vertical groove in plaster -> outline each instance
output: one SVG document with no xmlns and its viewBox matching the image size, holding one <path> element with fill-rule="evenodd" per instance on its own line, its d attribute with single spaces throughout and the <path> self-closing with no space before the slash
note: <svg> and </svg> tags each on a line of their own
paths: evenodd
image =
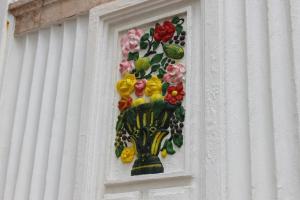
<svg viewBox="0 0 300 200">
<path fill-rule="evenodd" d="M 299 172 L 300 157 L 297 119 L 295 86 L 293 82 L 293 62 L 292 47 L 290 41 L 290 37 L 289 20 L 290 16 L 288 10 L 288 1 L 274 0 L 268 0 L 269 35 L 270 44 L 271 76 L 272 91 L 274 128 L 274 137 L 276 165 L 276 169 L 278 197 L 279 200 L 287 199 L 294 200 L 300 200 L 300 170 Z"/>
<path fill-rule="evenodd" d="M 225 1 L 225 24 L 225 76 L 227 109 L 226 110 L 227 142 L 227 183 L 228 193 L 227 198 L 231 200 L 251 200 L 251 166 L 249 142 L 248 108 L 248 90 L 247 75 L 247 51 L 245 19 L 245 1 L 237 0 L 232 1 Z"/>
<path fill-rule="evenodd" d="M 54 118 L 52 126 L 52 136 L 51 136 L 49 153 L 48 162 L 48 168 L 46 178 L 46 183 L 44 197 L 45 200 L 50 200 L 57 199 L 58 196 L 60 172 L 61 168 L 63 154 L 65 131 L 66 127 L 67 115 L 67 110 L 69 98 L 70 81 L 72 72 L 73 62 L 74 45 L 75 41 L 75 35 L 76 25 L 74 21 L 69 22 L 65 22 L 64 25 L 63 40 L 61 57 L 60 61 L 58 82 L 54 113 Z"/>
<path fill-rule="evenodd" d="M 7 61 L 4 67 L 3 75 L 3 84 L 1 85 L 0 100 L 0 128 L 1 132 L 0 137 L 1 135 L 0 144 L 0 162 L 1 160 L 0 169 L 0 198 L 2 198 L 4 193 L 5 181 L 7 169 L 7 165 L 9 153 L 9 148 L 11 137 L 11 132 L 13 128 L 14 118 L 18 92 L 19 87 L 19 83 L 24 54 L 25 44 L 25 39 L 15 39 L 12 43 L 12 47 L 11 52 L 8 53 Z"/>
<path fill-rule="evenodd" d="M 28 199 L 29 192 L 34 158 L 36 142 L 36 138 L 38 125 L 40 114 L 40 110 L 42 98 L 42 93 L 44 81 L 45 71 L 47 59 L 49 43 L 49 30 L 40 30 L 39 35 L 35 60 L 33 76 L 32 80 L 30 98 L 28 108 L 28 112 L 26 124 L 24 129 L 24 133 L 21 151 L 21 154 L 16 184 L 14 194 L 14 200 Z"/>
<path fill-rule="evenodd" d="M 43 197 L 45 186 L 45 180 L 48 162 L 48 156 L 51 134 L 51 128 L 53 119 L 54 107 L 56 97 L 56 93 L 59 61 L 60 61 L 62 38 L 62 27 L 54 26 L 49 30 L 50 34 L 50 42 L 49 47 L 48 58 L 46 66 L 46 71 L 44 87 L 42 92 L 43 98 L 41 108 L 40 119 L 38 128 L 35 155 L 33 171 L 31 186 L 30 191 L 30 200 L 39 200 L 43 199 Z"/>
<path fill-rule="evenodd" d="M 73 199 L 73 191 L 75 175 L 76 165 L 77 148 L 79 133 L 79 125 L 80 121 L 81 105 L 82 89 L 84 72 L 85 58 L 87 37 L 88 23 L 88 17 L 81 17 L 77 19 L 76 34 L 73 61 L 73 65 L 70 89 L 70 94 L 67 112 L 67 117 L 65 133 L 64 145 L 64 149 L 62 153 L 62 164 L 60 176 L 59 187 L 58 200 L 69 200 Z"/>
<path fill-rule="evenodd" d="M 275 172 L 275 164 L 273 138 L 273 128 L 271 101 L 270 84 L 269 68 L 270 64 L 269 62 L 268 35 L 267 6 L 266 1 L 256 0 L 246 0 L 247 30 L 248 77 L 249 118 L 250 134 L 251 165 L 252 185 L 252 198 L 255 200 L 276 200 L 276 183 L 273 175 Z"/>
<path fill-rule="evenodd" d="M 34 68 L 33 69 L 36 52 L 37 42 L 37 34 L 36 33 L 32 34 L 27 35 L 29 36 L 24 36 L 24 40 L 26 40 L 26 45 L 24 53 L 25 53 L 24 57 L 23 64 L 20 81 L 18 94 L 15 115 L 10 144 L 9 160 L 8 161 L 5 185 L 4 195 L 3 199 L 7 200 L 12 199 L 16 181 L 18 168 L 20 159 L 21 149 L 23 139 L 23 135 L 26 121 L 26 117 L 28 112 L 28 108 L 32 77 Z"/>
<path fill-rule="evenodd" d="M 292 42 L 291 40 L 293 51 L 293 62 L 294 66 L 293 71 L 295 84 L 296 90 L 297 113 L 298 121 L 298 137 L 300 138 L 300 87 L 300 1 L 298 0 L 290 0 L 290 5 L 289 7 L 290 11 L 291 27 L 290 27 Z"/>
</svg>

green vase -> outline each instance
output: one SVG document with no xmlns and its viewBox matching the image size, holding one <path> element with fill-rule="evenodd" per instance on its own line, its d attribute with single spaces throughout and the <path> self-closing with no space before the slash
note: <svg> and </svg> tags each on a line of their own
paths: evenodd
<svg viewBox="0 0 300 200">
<path fill-rule="evenodd" d="M 124 115 L 123 120 L 124 128 L 129 134 L 131 138 L 131 142 L 135 145 L 137 153 L 137 158 L 134 163 L 131 173 L 131 175 L 153 174 L 158 173 L 164 173 L 164 168 L 158 156 L 161 148 L 161 144 L 163 140 L 169 133 L 168 131 L 170 118 L 174 115 L 174 113 L 176 106 L 167 103 L 162 101 L 157 102 L 144 104 L 128 109 Z"/>
</svg>

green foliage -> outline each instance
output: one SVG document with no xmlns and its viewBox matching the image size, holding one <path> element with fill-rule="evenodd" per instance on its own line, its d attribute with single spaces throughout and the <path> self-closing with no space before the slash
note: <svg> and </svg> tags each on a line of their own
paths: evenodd
<svg viewBox="0 0 300 200">
<path fill-rule="evenodd" d="M 145 41 L 149 39 L 149 33 L 144 34 L 141 38 L 141 41 Z"/>
<path fill-rule="evenodd" d="M 142 49 L 146 49 L 148 47 L 148 43 L 143 41 L 140 41 L 140 48 Z"/>
<path fill-rule="evenodd" d="M 178 16 L 176 16 L 172 19 L 172 23 L 175 24 L 179 23 L 180 19 Z"/>
<path fill-rule="evenodd" d="M 176 153 L 176 151 L 174 150 L 172 141 L 168 140 L 166 140 L 165 143 L 165 145 L 164 145 L 166 149 L 168 154 L 172 155 Z"/>
<path fill-rule="evenodd" d="M 182 105 L 178 107 L 175 111 L 175 115 L 178 120 L 182 122 L 184 121 L 185 117 L 185 110 L 183 106 Z"/>
<path fill-rule="evenodd" d="M 152 65 L 158 63 L 162 60 L 163 54 L 164 53 L 159 53 L 161 54 L 157 54 L 154 56 L 153 57 L 150 62 L 151 64 Z"/>
<path fill-rule="evenodd" d="M 128 61 L 134 60 L 134 61 L 138 60 L 139 56 L 139 52 L 133 52 L 135 53 L 129 52 L 128 57 Z"/>
<path fill-rule="evenodd" d="M 162 94 L 164 97 L 165 93 L 166 95 L 167 89 L 169 85 L 168 83 L 164 82 L 162 85 Z"/>
<path fill-rule="evenodd" d="M 176 31 L 177 35 L 180 35 L 183 29 L 183 26 L 179 24 L 177 25 L 176 26 Z"/>
<path fill-rule="evenodd" d="M 176 146 L 180 148 L 183 144 L 183 135 L 181 134 L 174 134 L 173 137 L 173 141 Z"/>
<path fill-rule="evenodd" d="M 154 65 L 151 67 L 151 72 L 156 72 L 160 67 L 160 65 L 158 64 Z"/>
<path fill-rule="evenodd" d="M 124 145 L 122 144 L 118 146 L 115 148 L 115 154 L 118 159 L 120 157 L 122 152 L 124 148 Z"/>
</svg>

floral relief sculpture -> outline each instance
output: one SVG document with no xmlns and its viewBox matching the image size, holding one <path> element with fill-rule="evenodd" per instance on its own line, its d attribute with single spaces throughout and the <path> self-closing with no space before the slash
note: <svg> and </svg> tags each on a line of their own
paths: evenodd
<svg viewBox="0 0 300 200">
<path fill-rule="evenodd" d="M 183 144 L 183 132 L 185 113 L 183 102 L 185 95 L 184 86 L 186 68 L 181 62 L 184 55 L 184 50 L 186 34 L 183 28 L 184 19 L 176 16 L 171 20 L 167 20 L 162 23 L 158 23 L 147 31 L 136 28 L 129 30 L 126 34 L 121 37 L 122 60 L 119 65 L 119 70 L 122 78 L 116 83 L 116 89 L 120 97 L 118 104 L 119 114 L 116 125 L 115 152 L 116 156 L 121 159 L 124 164 L 134 162 L 130 175 L 136 175 L 160 173 L 164 173 L 164 168 L 160 158 L 166 159 L 168 155 L 172 155 L 176 153 L 176 148 L 180 148 Z"/>
</svg>

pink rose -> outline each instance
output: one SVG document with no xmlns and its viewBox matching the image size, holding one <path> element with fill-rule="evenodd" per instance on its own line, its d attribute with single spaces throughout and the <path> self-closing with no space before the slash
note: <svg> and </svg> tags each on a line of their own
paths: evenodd
<svg viewBox="0 0 300 200">
<path fill-rule="evenodd" d="M 138 80 L 135 84 L 135 93 L 137 97 L 140 97 L 144 95 L 144 90 L 146 86 L 146 80 L 144 79 L 140 80 Z"/>
<path fill-rule="evenodd" d="M 122 75 L 125 75 L 123 74 L 128 73 L 132 71 L 133 67 L 134 66 L 133 61 L 127 61 L 123 60 L 120 64 L 119 66 L 119 70 Z"/>
<path fill-rule="evenodd" d="M 166 82 L 173 84 L 177 84 L 183 81 L 185 72 L 186 72 L 184 65 L 180 64 L 177 64 L 173 65 L 168 65 L 166 69 L 167 73 L 164 75 L 163 80 Z"/>
<path fill-rule="evenodd" d="M 121 39 L 121 44 L 122 54 L 125 59 L 127 59 L 129 52 L 136 52 L 140 50 L 140 40 L 143 34 L 143 31 L 144 30 L 135 28 L 128 31 L 126 35 L 124 35 Z"/>
</svg>

